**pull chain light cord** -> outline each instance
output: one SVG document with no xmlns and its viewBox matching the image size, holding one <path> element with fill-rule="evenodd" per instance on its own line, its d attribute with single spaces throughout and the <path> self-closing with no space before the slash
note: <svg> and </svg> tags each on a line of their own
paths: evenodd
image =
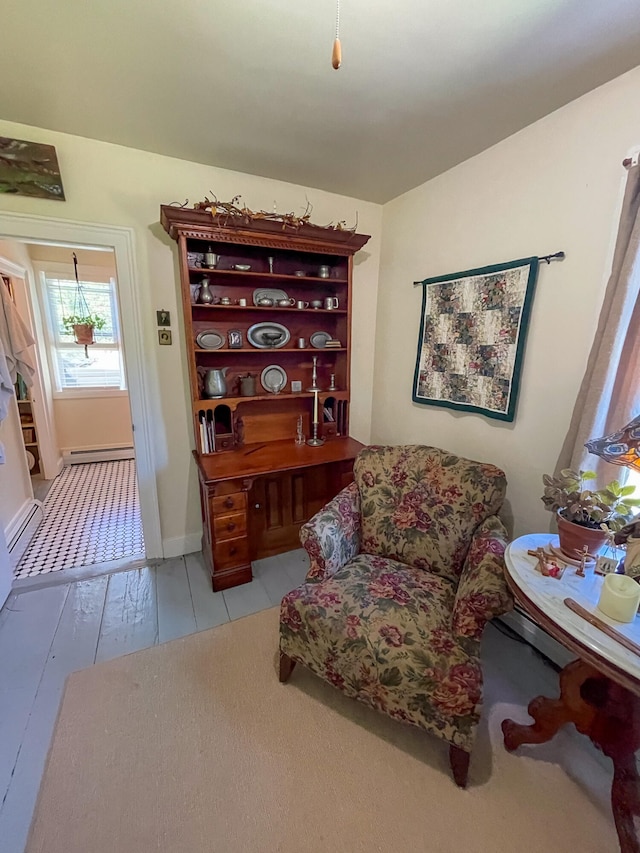
<svg viewBox="0 0 640 853">
<path fill-rule="evenodd" d="M 335 39 L 333 44 L 332 59 L 332 67 L 336 70 L 340 69 L 342 59 L 341 46 L 339 35 L 340 21 L 340 0 L 336 0 L 336 20 Z"/>
</svg>

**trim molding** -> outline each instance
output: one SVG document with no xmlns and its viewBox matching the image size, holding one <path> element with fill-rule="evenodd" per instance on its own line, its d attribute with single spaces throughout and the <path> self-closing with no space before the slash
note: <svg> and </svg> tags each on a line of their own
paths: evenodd
<svg viewBox="0 0 640 853">
<path fill-rule="evenodd" d="M 192 533 L 182 537 L 174 537 L 163 540 L 163 549 L 165 558 L 179 557 L 187 554 L 200 551 L 202 547 L 202 532 L 197 533 Z"/>
<path fill-rule="evenodd" d="M 16 567 L 26 550 L 33 536 L 43 520 L 44 516 L 42 501 L 28 498 L 6 528 L 6 538 L 12 570 Z"/>
<path fill-rule="evenodd" d="M 154 359 L 144 358 L 143 311 L 141 290 L 137 284 L 138 279 L 135 248 L 135 235 L 132 228 L 112 225 L 103 225 L 15 213 L 0 212 L 0 236 L 27 242 L 42 241 L 88 247 L 110 248 L 115 252 L 119 295 L 121 308 L 121 325 L 127 372 L 132 419 L 135 426 L 134 441 L 141 512 L 147 558 L 163 557 L 156 475 L 156 455 L 151 427 L 153 423 L 151 393 L 158 385 Z"/>
</svg>

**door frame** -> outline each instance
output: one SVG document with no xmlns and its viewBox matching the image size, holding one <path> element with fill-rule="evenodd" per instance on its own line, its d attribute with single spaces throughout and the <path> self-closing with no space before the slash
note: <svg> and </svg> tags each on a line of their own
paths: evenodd
<svg viewBox="0 0 640 853">
<path fill-rule="evenodd" d="M 155 463 L 156 457 L 151 426 L 153 422 L 150 389 L 157 387 L 155 363 L 145 357 L 143 343 L 143 309 L 137 271 L 134 230 L 128 227 L 94 224 L 0 211 L 0 236 L 25 242 L 49 242 L 89 248 L 111 248 L 115 254 L 123 345 L 133 429 L 133 439 L 146 558 L 162 558 L 163 552 Z"/>
</svg>

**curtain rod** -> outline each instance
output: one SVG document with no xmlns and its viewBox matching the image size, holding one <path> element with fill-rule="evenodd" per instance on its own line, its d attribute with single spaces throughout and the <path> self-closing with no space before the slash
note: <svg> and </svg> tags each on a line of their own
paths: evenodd
<svg viewBox="0 0 640 853">
<path fill-rule="evenodd" d="M 551 254 L 540 256 L 536 256 L 536 260 L 541 261 L 539 262 L 546 261 L 549 265 L 552 260 L 564 260 L 566 256 L 565 251 L 558 251 L 558 252 Z M 413 284 L 414 287 L 421 286 L 425 283 L 422 279 L 421 281 L 414 281 Z M 533 258 L 523 259 L 524 260 L 529 261 L 533 260 Z"/>
</svg>

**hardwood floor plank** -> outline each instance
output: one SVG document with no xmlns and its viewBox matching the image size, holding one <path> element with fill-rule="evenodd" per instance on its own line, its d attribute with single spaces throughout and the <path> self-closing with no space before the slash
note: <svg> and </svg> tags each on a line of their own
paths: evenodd
<svg viewBox="0 0 640 853">
<path fill-rule="evenodd" d="M 61 585 L 16 596 L 3 622 L 0 632 L 0 745 L 0 803 L 4 800 L 39 686 L 69 588 Z"/>
<path fill-rule="evenodd" d="M 193 633 L 197 630 L 193 604 L 184 558 L 180 557 L 164 561 L 156 567 L 156 581 L 158 612 L 158 641 L 161 643 Z"/>
<path fill-rule="evenodd" d="M 231 621 L 256 612 L 271 607 L 272 603 L 267 592 L 259 578 L 255 577 L 252 582 L 231 588 L 223 591 L 223 595 Z"/>
<path fill-rule="evenodd" d="M 158 617 L 156 591 L 156 577 L 153 569 L 146 567 L 131 571 L 114 574 L 109 577 L 103 620 L 97 647 L 96 662 L 100 662 L 154 645 L 158 640 Z"/>
<path fill-rule="evenodd" d="M 285 567 L 293 582 L 293 588 L 303 584 L 310 565 L 308 554 L 304 549 L 300 548 L 279 555 L 279 559 Z"/>
<path fill-rule="evenodd" d="M 281 561 L 280 556 L 277 556 L 255 561 L 252 565 L 254 574 L 261 582 L 266 591 L 273 606 L 279 606 L 283 596 L 297 585 L 292 579 L 285 565 Z"/>
<path fill-rule="evenodd" d="M 94 662 L 104 607 L 108 578 L 104 576 L 70 585 L 26 727 L 4 803 L 0 811 L 0 838 L 4 839 L 7 850 L 22 850 L 25 844 L 53 729 L 67 675 L 75 670 L 89 666 Z"/>
<path fill-rule="evenodd" d="M 222 591 L 213 593 L 209 573 L 205 566 L 202 552 L 185 555 L 185 560 L 196 623 L 196 627 L 198 631 L 214 627 L 230 620 Z"/>
</svg>

